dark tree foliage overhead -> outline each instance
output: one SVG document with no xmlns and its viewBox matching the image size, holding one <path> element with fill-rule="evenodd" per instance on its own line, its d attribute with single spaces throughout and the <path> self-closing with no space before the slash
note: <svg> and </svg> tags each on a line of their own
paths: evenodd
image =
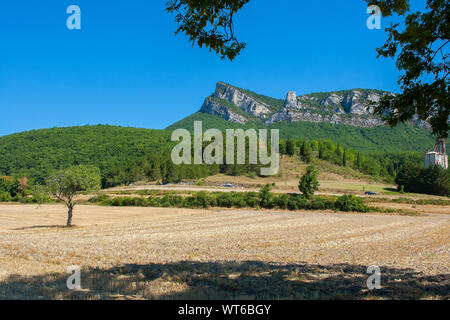
<svg viewBox="0 0 450 320">
<path fill-rule="evenodd" d="M 170 0 L 166 6 L 166 10 L 170 13 L 176 13 L 175 19 L 178 24 L 177 34 L 181 32 L 186 34 L 193 44 L 197 43 L 199 47 L 205 46 L 217 54 L 220 54 L 223 59 L 226 58 L 233 60 L 247 44 L 239 42 L 235 35 L 233 21 L 236 14 L 249 0 Z"/>
<path fill-rule="evenodd" d="M 365 0 L 371 5 L 378 5 L 382 12 L 383 16 L 398 15 L 405 15 L 403 27 L 398 24 L 391 24 L 386 30 L 388 37 L 386 43 L 381 47 L 377 49 L 378 55 L 384 57 L 396 58 L 396 66 L 402 73 L 399 81 L 402 91 L 400 95 L 384 97 L 375 109 L 375 113 L 380 115 L 392 126 L 411 119 L 417 114 L 420 119 L 426 121 L 431 125 L 433 133 L 443 138 L 448 138 L 450 95 L 449 91 L 450 83 L 449 79 L 450 67 L 449 61 L 450 33 L 450 2 L 446 0 L 427 0 L 426 10 L 422 12 L 409 12 L 410 7 L 409 0 Z M 433 81 L 424 81 L 423 76 L 431 76 Z"/>
</svg>

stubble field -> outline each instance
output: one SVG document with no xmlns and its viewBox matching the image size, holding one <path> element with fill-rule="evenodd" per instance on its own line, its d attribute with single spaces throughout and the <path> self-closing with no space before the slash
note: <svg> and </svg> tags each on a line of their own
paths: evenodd
<svg viewBox="0 0 450 320">
<path fill-rule="evenodd" d="M 12 205 L 0 204 L 0 298 L 5 299 L 321 299 L 448 299 L 450 295 L 450 215 L 430 213 L 420 216 L 410 216 L 371 214 L 348 214 L 329 212 L 302 212 L 210 209 L 206 210 L 85 206 L 76 207 L 73 222 L 76 226 L 71 229 L 62 228 L 65 221 L 65 208 L 60 205 Z M 71 291 L 66 288 L 67 266 L 76 265 L 81 267 L 81 290 Z M 373 265 L 381 267 L 381 290 L 368 290 L 366 283 L 368 276 L 366 268 Z"/>
</svg>

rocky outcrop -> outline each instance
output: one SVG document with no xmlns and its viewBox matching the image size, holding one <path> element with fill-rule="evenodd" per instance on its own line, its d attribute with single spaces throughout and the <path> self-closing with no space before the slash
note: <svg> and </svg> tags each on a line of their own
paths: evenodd
<svg viewBox="0 0 450 320">
<path fill-rule="evenodd" d="M 263 123 L 268 124 L 272 124 L 283 121 L 292 122 L 306 121 L 307 122 L 325 122 L 335 124 L 343 124 L 350 125 L 358 127 L 373 127 L 383 125 L 383 121 L 379 118 L 372 116 L 357 116 L 349 117 L 344 114 L 322 114 L 309 111 L 301 110 L 295 110 L 284 108 L 281 111 L 271 116 L 268 120 Z"/>
<path fill-rule="evenodd" d="M 201 108 L 201 112 L 220 116 L 226 120 L 241 124 L 245 124 L 251 121 L 260 121 L 265 124 L 274 124 L 280 122 L 297 122 L 301 121 L 312 122 L 325 122 L 333 124 L 344 124 L 359 127 L 375 127 L 385 124 L 381 118 L 372 114 L 373 104 L 379 102 L 384 95 L 392 93 L 364 89 L 343 91 L 305 95 L 298 97 L 295 91 L 289 91 L 284 102 L 269 98 L 259 98 L 261 96 L 218 81 L 215 91 L 212 96 L 207 98 Z M 413 123 L 421 127 L 430 127 L 427 123 L 416 119 Z"/>
<path fill-rule="evenodd" d="M 332 93 L 321 100 L 307 95 L 297 98 L 296 92 L 289 91 L 286 98 L 283 109 L 272 115 L 263 123 L 268 124 L 272 124 L 283 121 L 292 122 L 304 121 L 311 122 L 326 122 L 334 124 L 345 124 L 360 127 L 371 127 L 383 125 L 383 121 L 380 118 L 373 116 L 369 113 L 370 103 L 378 101 L 382 97 L 375 92 L 363 93 L 357 90 L 353 90 L 342 94 Z M 320 108 L 322 106 L 327 108 Z"/>
<path fill-rule="evenodd" d="M 234 112 L 227 107 L 215 101 L 210 97 L 207 97 L 200 111 L 201 112 L 214 115 L 218 115 L 219 116 L 226 120 L 237 123 L 244 124 L 248 122 L 248 119 Z"/>
<path fill-rule="evenodd" d="M 232 86 L 226 84 L 222 82 L 218 82 L 216 86 L 216 90 L 213 96 L 222 99 L 226 100 L 233 104 L 242 110 L 258 118 L 265 119 L 272 113 L 266 104 L 258 101 L 252 97 L 236 88 Z"/>
<path fill-rule="evenodd" d="M 284 108 L 291 109 L 299 110 L 306 109 L 307 107 L 307 105 L 299 101 L 298 102 L 297 96 L 295 91 L 289 91 L 287 94 L 286 99 L 284 103 Z"/>
<path fill-rule="evenodd" d="M 321 103 L 322 105 L 327 106 L 336 105 L 341 104 L 344 98 L 342 96 L 335 94 L 333 94 L 323 100 Z"/>
<path fill-rule="evenodd" d="M 369 104 L 372 102 L 379 102 L 382 96 L 383 95 L 375 92 L 370 92 L 364 93 L 358 90 L 353 90 L 343 94 L 334 93 L 322 100 L 320 104 L 324 106 L 336 106 L 336 112 L 344 112 L 348 114 L 365 115 L 372 115 L 373 107 Z"/>
<path fill-rule="evenodd" d="M 359 115 L 368 114 L 368 110 L 367 112 L 366 108 L 368 105 L 367 101 L 364 101 L 361 97 L 361 92 L 357 91 L 351 91 L 349 94 L 345 95 L 345 96 L 341 104 L 344 109 L 345 112 L 351 114 L 357 114 Z"/>
<path fill-rule="evenodd" d="M 291 108 L 296 109 L 298 105 L 297 96 L 295 91 L 289 91 L 287 94 L 286 99 L 284 105 L 285 108 Z"/>
</svg>

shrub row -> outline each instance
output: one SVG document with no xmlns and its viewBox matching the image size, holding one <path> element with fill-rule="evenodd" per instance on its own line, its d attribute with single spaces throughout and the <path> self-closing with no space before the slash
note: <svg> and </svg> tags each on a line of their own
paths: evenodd
<svg viewBox="0 0 450 320">
<path fill-rule="evenodd" d="M 46 198 L 39 201 L 33 196 L 24 196 L 21 194 L 17 194 L 13 197 L 10 193 L 6 192 L 0 192 L 0 202 L 18 202 L 27 204 L 40 203 L 53 203 L 57 201 L 49 197 L 44 197 Z"/>
<path fill-rule="evenodd" d="M 88 200 L 92 203 L 97 203 L 102 205 L 119 206 L 169 207 L 190 208 L 207 208 L 212 207 L 233 208 L 253 208 L 276 209 L 301 210 L 324 210 L 369 212 L 371 208 L 365 205 L 362 200 L 352 195 L 347 195 L 337 198 L 314 197 L 313 199 L 309 200 L 302 196 L 297 194 L 264 194 L 253 192 L 237 193 L 239 192 L 207 192 L 201 191 L 185 197 L 177 195 L 165 195 L 161 197 L 119 197 L 111 198 L 106 195 L 95 197 Z"/>
</svg>

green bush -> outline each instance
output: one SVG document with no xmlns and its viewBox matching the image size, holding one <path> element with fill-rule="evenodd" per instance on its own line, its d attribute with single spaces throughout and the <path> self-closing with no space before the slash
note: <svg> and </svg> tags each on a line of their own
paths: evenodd
<svg viewBox="0 0 450 320">
<path fill-rule="evenodd" d="M 288 209 L 289 205 L 289 199 L 290 199 L 289 195 L 285 194 L 279 195 L 281 196 L 276 197 L 275 202 L 276 206 L 282 209 Z"/>
<path fill-rule="evenodd" d="M 100 195 L 95 196 L 89 199 L 88 202 L 93 203 L 102 203 L 106 202 L 110 199 L 108 195 L 104 194 L 100 194 Z"/>
<path fill-rule="evenodd" d="M 16 194 L 13 198 L 12 201 L 21 202 L 23 200 L 24 196 L 20 193 Z"/>
<path fill-rule="evenodd" d="M 246 192 L 244 196 L 247 207 L 249 207 L 253 208 L 257 207 L 259 202 L 258 198 L 258 194 L 255 192 Z"/>
<path fill-rule="evenodd" d="M 12 197 L 10 193 L 8 192 L 1 192 L 0 195 L 0 202 L 8 202 L 12 201 Z"/>
<path fill-rule="evenodd" d="M 353 195 L 345 195 L 338 198 L 335 203 L 335 208 L 338 210 L 348 212 L 352 211 L 359 212 L 368 212 L 369 208 L 364 204 L 363 200 L 358 198 Z"/>
<path fill-rule="evenodd" d="M 269 209 L 273 208 L 274 206 L 273 196 L 270 190 L 271 190 L 271 186 L 272 185 L 268 184 L 261 189 L 259 193 L 260 205 L 261 207 Z"/>
<path fill-rule="evenodd" d="M 300 207 L 296 198 L 298 198 L 291 195 L 289 198 L 288 205 L 288 209 L 291 210 L 299 210 L 300 208 Z"/>
<path fill-rule="evenodd" d="M 251 171 L 248 173 L 248 177 L 254 179 L 257 177 L 257 173 L 253 171 Z"/>
<path fill-rule="evenodd" d="M 23 197 L 19 200 L 17 200 L 21 202 L 19 203 L 30 204 L 34 204 L 55 203 L 59 201 L 51 198 L 47 196 L 41 196 L 37 197 L 34 195 L 30 197 Z"/>
<path fill-rule="evenodd" d="M 201 191 L 191 197 L 188 198 L 188 200 L 192 205 L 192 207 L 209 208 L 207 207 L 214 206 L 215 201 L 210 197 L 208 193 L 204 191 Z"/>
<path fill-rule="evenodd" d="M 231 208 L 233 204 L 233 197 L 232 193 L 221 193 L 217 198 L 217 205 L 220 207 L 226 207 Z"/>
<path fill-rule="evenodd" d="M 312 210 L 334 210 L 336 207 L 336 202 L 323 198 L 321 198 L 317 197 L 319 198 L 315 198 L 310 202 L 308 203 L 307 208 L 307 209 Z"/>
</svg>

